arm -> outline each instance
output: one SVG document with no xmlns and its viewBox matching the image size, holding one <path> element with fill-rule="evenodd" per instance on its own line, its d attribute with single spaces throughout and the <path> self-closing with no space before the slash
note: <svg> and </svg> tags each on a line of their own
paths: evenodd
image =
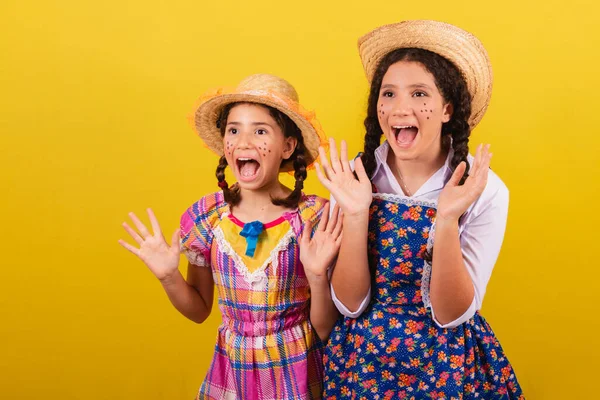
<svg viewBox="0 0 600 400">
<path fill-rule="evenodd" d="M 433 316 L 437 323 L 445 327 L 455 326 L 463 322 L 464 317 L 472 316 L 477 306 L 475 281 L 472 276 L 473 265 L 467 266 L 467 261 L 471 264 L 476 255 L 472 253 L 473 248 L 462 249 L 458 223 L 460 217 L 481 194 L 486 186 L 491 155 L 488 151 L 489 145 L 484 148 L 480 146 L 477 151 L 475 162 L 468 178 L 462 186 L 457 185 L 467 165 L 462 163 L 457 167 L 452 177 L 442 192 L 438 204 L 438 214 L 436 218 L 435 242 L 433 254 L 433 261 L 430 285 L 430 296 Z M 496 251 L 495 257 L 488 257 L 488 263 L 487 268 L 491 271 L 500 247 L 492 242 L 490 251 Z M 500 237 L 500 245 L 503 234 L 503 228 Z M 485 284 L 490 274 L 486 274 Z"/>
<path fill-rule="evenodd" d="M 322 213 L 318 228 L 311 237 L 312 230 L 312 224 L 309 220 L 305 223 L 299 243 L 300 247 L 300 256 L 310 287 L 311 294 L 310 303 L 310 321 L 321 340 L 326 341 L 339 315 L 331 297 L 329 280 L 326 272 L 338 253 L 342 238 L 342 219 L 339 215 L 339 207 L 334 208 L 333 216 L 329 220 L 329 204 L 327 204 Z"/>
<path fill-rule="evenodd" d="M 179 270 L 168 276 L 160 280 L 161 283 L 169 299 L 175 308 L 183 315 L 187 318 L 197 323 L 203 323 L 210 314 L 212 309 L 213 299 L 214 285 L 211 268 L 198 266 L 188 263 L 187 282 L 183 277 Z"/>
<path fill-rule="evenodd" d="M 140 221 L 134 213 L 129 214 L 140 234 L 123 222 L 123 227 L 138 244 L 138 248 L 119 239 L 120 244 L 143 261 L 161 283 L 173 305 L 186 317 L 198 323 L 203 322 L 209 315 L 212 307 L 213 291 L 213 282 L 210 268 L 200 267 L 188 264 L 188 282 L 183 278 L 178 268 L 180 255 L 179 236 L 179 230 L 175 231 L 170 246 L 166 243 L 157 220 L 151 209 L 147 209 L 154 233 L 151 234 L 144 224 Z"/>
<path fill-rule="evenodd" d="M 329 285 L 329 280 L 325 278 L 309 281 L 311 291 L 310 310 L 310 319 L 311 323 L 321 340 L 326 342 L 332 329 L 339 316 L 337 309 L 332 300 Z"/>
<path fill-rule="evenodd" d="M 338 158 L 335 142 L 330 138 L 330 151 L 331 166 L 327 159 L 324 149 L 320 148 L 320 158 L 326 176 L 324 176 L 317 164 L 317 175 L 322 184 L 328 189 L 343 212 L 344 216 L 343 232 L 340 252 L 333 272 L 331 284 L 337 298 L 349 312 L 359 310 L 365 299 L 369 296 L 371 281 L 367 255 L 369 210 L 372 199 L 372 190 L 370 181 L 367 176 L 360 158 L 356 159 L 355 168 L 358 179 L 356 179 L 348 161 L 346 142 L 342 141 L 340 158 Z"/>
<path fill-rule="evenodd" d="M 433 248 L 433 261 L 430 285 L 430 298 L 435 317 L 439 324 L 444 325 L 455 320 L 465 313 L 472 303 L 474 296 L 474 287 L 463 260 L 459 239 L 458 220 L 438 218 L 436 219 L 435 244 Z"/>
<path fill-rule="evenodd" d="M 348 216 L 344 215 L 344 223 L 342 239 L 339 255 L 333 270 L 331 282 L 336 298 L 347 308 L 350 313 L 359 310 L 364 302 L 365 298 L 369 296 L 371 284 L 371 280 L 367 256 L 368 210 L 366 213 Z"/>
</svg>

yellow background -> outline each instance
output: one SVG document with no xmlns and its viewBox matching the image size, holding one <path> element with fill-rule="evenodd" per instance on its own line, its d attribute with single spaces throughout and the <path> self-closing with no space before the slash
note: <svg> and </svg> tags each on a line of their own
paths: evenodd
<svg viewBox="0 0 600 400">
<path fill-rule="evenodd" d="M 0 242 L 2 247 L 0 285 L 0 399 L 192 399 L 204 376 L 213 350 L 218 311 L 202 326 L 188 321 L 176 312 L 147 268 L 116 243 L 124 234 L 120 226 L 131 210 L 141 214 L 152 205 L 169 238 L 186 206 L 217 187 L 214 172 L 217 160 L 194 135 L 185 119 L 198 95 L 211 87 L 234 84 L 250 73 L 267 72 L 283 76 L 295 85 L 305 106 L 316 111 L 328 136 L 348 140 L 353 154 L 361 149 L 367 87 L 356 50 L 356 38 L 375 27 L 405 19 L 423 18 L 447 21 L 475 33 L 488 49 L 496 76 L 491 107 L 470 143 L 490 142 L 495 155 L 493 167 L 511 190 L 510 216 L 505 242 L 482 309 L 499 337 L 529 399 L 574 399 L 597 398 L 599 264 L 597 253 L 599 146 L 598 14 L 600 7 L 590 0 L 530 2 L 521 0 L 485 1 L 266 1 L 158 1 L 154 0 L 54 1 L 4 0 L 0 3 Z M 327 195 L 312 172 L 306 191 Z"/>
</svg>

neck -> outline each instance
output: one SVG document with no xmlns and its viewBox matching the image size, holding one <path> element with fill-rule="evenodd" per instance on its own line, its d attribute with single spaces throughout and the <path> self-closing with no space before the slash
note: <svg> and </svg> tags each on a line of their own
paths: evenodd
<svg viewBox="0 0 600 400">
<path fill-rule="evenodd" d="M 277 180 L 272 184 L 256 189 L 240 189 L 241 200 L 239 204 L 234 207 L 235 216 L 247 222 L 251 220 L 258 220 L 267 222 L 277 217 L 283 211 L 283 207 L 274 205 L 271 198 L 283 198 L 288 196 L 291 191 Z"/>
<path fill-rule="evenodd" d="M 412 195 L 437 171 L 444 165 L 449 151 L 449 145 L 441 145 L 441 142 L 436 151 L 429 152 L 417 158 L 407 160 L 396 157 L 392 150 L 389 152 L 387 161 L 390 167 L 400 184 L 406 195 Z"/>
</svg>

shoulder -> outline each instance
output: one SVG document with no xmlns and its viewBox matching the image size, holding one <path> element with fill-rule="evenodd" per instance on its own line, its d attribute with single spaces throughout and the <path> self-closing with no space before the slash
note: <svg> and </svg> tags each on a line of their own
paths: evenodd
<svg viewBox="0 0 600 400">
<path fill-rule="evenodd" d="M 188 225 L 196 225 L 202 223 L 210 226 L 214 226 L 224 213 L 228 210 L 228 206 L 224 199 L 222 191 L 218 191 L 204 196 L 187 208 L 181 218 L 181 227 L 183 231 L 188 231 L 189 229 Z"/>
<path fill-rule="evenodd" d="M 300 215 L 302 220 L 313 220 L 319 218 L 328 202 L 328 200 L 324 198 L 320 197 L 316 195 L 309 195 L 303 194 L 301 199 L 298 205 L 298 211 Z"/>
</svg>

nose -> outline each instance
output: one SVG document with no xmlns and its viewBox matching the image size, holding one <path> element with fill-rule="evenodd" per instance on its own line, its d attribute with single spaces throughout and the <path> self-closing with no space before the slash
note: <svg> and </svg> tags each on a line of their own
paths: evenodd
<svg viewBox="0 0 600 400">
<path fill-rule="evenodd" d="M 412 111 L 409 99 L 405 98 L 405 96 L 397 96 L 394 100 L 392 107 L 391 114 L 394 116 L 398 116 L 400 117 L 410 115 Z"/>
<path fill-rule="evenodd" d="M 253 138 L 253 134 L 245 130 L 241 130 L 237 136 L 236 145 L 236 147 L 243 149 L 247 149 L 251 147 L 252 140 Z"/>
</svg>

